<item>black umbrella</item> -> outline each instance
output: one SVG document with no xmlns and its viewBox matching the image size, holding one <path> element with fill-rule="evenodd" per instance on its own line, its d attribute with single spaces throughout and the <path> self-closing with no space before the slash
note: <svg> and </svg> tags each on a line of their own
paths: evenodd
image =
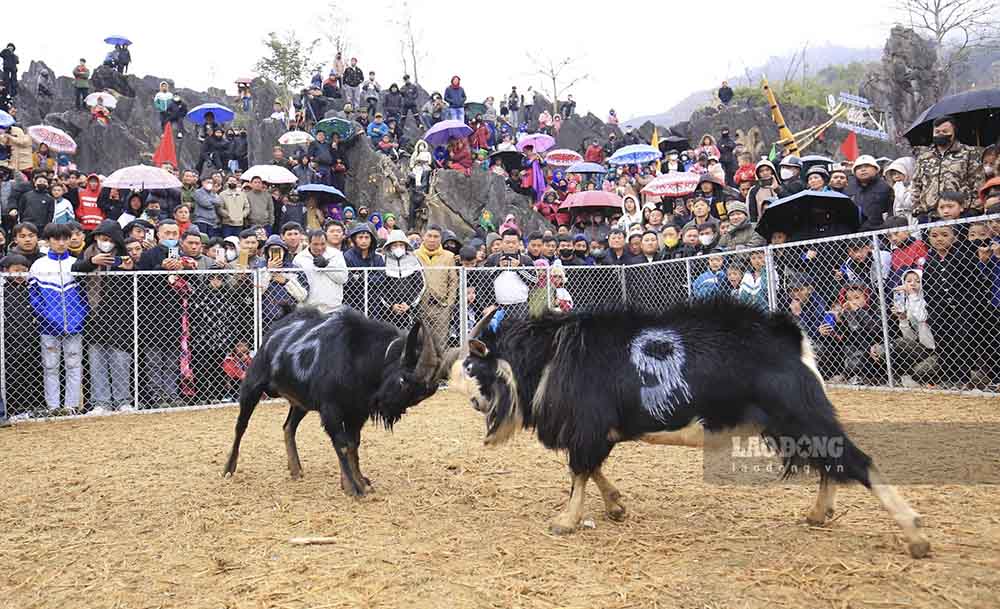
<svg viewBox="0 0 1000 609">
<path fill-rule="evenodd" d="M 809 155 L 801 157 L 802 167 L 802 173 L 805 174 L 811 166 L 821 165 L 829 171 L 834 162 L 831 158 L 820 155 Z"/>
<path fill-rule="evenodd" d="M 674 135 L 670 135 L 660 139 L 658 146 L 660 151 L 666 155 L 671 150 L 681 151 L 690 149 L 689 139 Z"/>
<path fill-rule="evenodd" d="M 495 152 L 490 155 L 490 164 L 493 165 L 498 158 L 499 161 L 508 172 L 522 169 L 522 163 L 525 158 L 523 154 L 515 150 L 509 151 L 501 151 Z"/>
<path fill-rule="evenodd" d="M 840 227 L 855 231 L 861 226 L 861 218 L 860 211 L 850 197 L 832 190 L 820 191 L 804 190 L 794 195 L 768 203 L 755 231 L 769 240 L 772 234 L 778 230 L 790 236 L 831 236 L 839 233 L 826 227 Z"/>
<path fill-rule="evenodd" d="M 922 113 L 904 135 L 913 146 L 928 146 L 932 144 L 933 124 L 934 119 L 948 115 L 954 116 L 959 122 L 956 139 L 965 144 L 975 146 L 984 146 L 992 144 L 1000 140 L 1000 89 L 977 89 L 943 98 Z"/>
</svg>

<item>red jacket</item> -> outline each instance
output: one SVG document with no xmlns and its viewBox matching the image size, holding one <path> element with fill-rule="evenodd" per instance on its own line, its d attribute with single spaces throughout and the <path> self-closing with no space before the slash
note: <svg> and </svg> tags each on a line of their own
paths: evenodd
<svg viewBox="0 0 1000 609">
<path fill-rule="evenodd" d="M 753 165 L 743 165 L 737 169 L 732 180 L 738 185 L 743 181 L 756 181 L 755 166 Z"/>
<path fill-rule="evenodd" d="M 472 165 L 472 160 L 471 153 L 467 145 L 462 145 L 462 140 L 459 140 L 459 143 L 449 149 L 449 160 L 451 164 L 458 165 L 467 170 L 471 169 Z"/>
<path fill-rule="evenodd" d="M 600 145 L 593 144 L 588 146 L 584 155 L 584 161 L 602 164 L 604 164 L 605 160 L 604 150 Z"/>
<path fill-rule="evenodd" d="M 911 238 L 901 247 L 891 250 L 891 270 L 896 271 L 901 269 L 916 268 L 922 268 L 925 260 L 928 254 L 928 249 L 926 245 L 923 241 Z"/>
<path fill-rule="evenodd" d="M 80 190 L 78 195 L 79 203 L 75 211 L 76 219 L 80 224 L 84 231 L 91 231 L 96 229 L 105 218 L 103 210 L 99 207 L 97 202 L 101 191 L 100 182 L 97 187 L 92 189 L 89 181 L 91 177 L 97 177 L 96 174 L 91 174 L 88 178 L 87 187 Z"/>
<path fill-rule="evenodd" d="M 469 146 L 473 149 L 487 149 L 489 146 L 489 142 L 490 132 L 488 127 L 484 124 L 480 124 L 473 134 L 469 136 Z"/>
<path fill-rule="evenodd" d="M 222 365 L 224 373 L 230 378 L 234 380 L 243 380 L 246 374 L 246 371 L 252 361 L 249 355 L 245 355 L 241 357 L 234 353 L 230 353 L 224 360 Z"/>
</svg>

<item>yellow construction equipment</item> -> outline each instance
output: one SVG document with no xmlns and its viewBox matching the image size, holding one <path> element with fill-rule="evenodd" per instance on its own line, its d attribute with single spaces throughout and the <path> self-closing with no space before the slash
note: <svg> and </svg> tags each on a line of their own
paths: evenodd
<svg viewBox="0 0 1000 609">
<path fill-rule="evenodd" d="M 776 98 L 768 83 L 766 76 L 762 77 L 762 86 L 768 101 L 773 121 L 777 125 L 779 133 L 780 141 L 785 147 L 785 155 L 793 154 L 799 156 L 800 152 L 794 135 L 786 125 Z"/>
</svg>

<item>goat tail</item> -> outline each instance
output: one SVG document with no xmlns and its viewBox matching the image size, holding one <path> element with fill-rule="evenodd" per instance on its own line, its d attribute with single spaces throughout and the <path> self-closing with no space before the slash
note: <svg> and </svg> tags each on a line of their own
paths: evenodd
<svg viewBox="0 0 1000 609">
<path fill-rule="evenodd" d="M 790 369 L 762 377 L 762 396 L 759 407 L 767 413 L 767 421 L 762 432 L 765 442 L 782 458 L 785 478 L 797 473 L 818 470 L 821 479 L 841 482 L 856 481 L 870 489 L 869 471 L 872 465 L 872 459 L 853 443 L 842 426 L 818 376 L 807 363 L 797 361 Z"/>
<path fill-rule="evenodd" d="M 274 320 L 277 320 L 283 318 L 295 311 L 297 304 L 294 302 L 286 300 L 281 300 L 278 304 L 280 311 Z"/>
</svg>

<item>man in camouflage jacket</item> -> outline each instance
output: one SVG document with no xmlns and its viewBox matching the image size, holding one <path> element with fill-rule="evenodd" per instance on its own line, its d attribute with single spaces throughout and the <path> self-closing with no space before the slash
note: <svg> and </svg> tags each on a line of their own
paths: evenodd
<svg viewBox="0 0 1000 609">
<path fill-rule="evenodd" d="M 910 190 L 914 216 L 923 216 L 934 213 L 940 193 L 946 191 L 957 191 L 963 193 L 967 199 L 966 204 L 967 208 L 980 209 L 982 204 L 977 197 L 977 188 L 985 179 L 980 152 L 977 148 L 959 143 L 955 137 L 956 125 L 953 118 L 943 117 L 935 121 L 934 130 L 934 145 L 917 156 L 915 173 L 911 181 Z"/>
</svg>

